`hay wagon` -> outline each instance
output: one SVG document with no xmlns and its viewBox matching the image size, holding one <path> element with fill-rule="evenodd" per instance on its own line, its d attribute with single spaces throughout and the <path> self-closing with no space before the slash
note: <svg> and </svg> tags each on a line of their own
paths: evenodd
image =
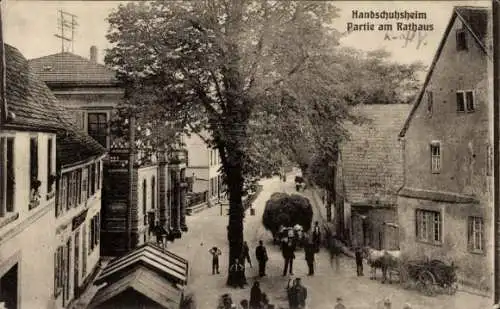
<svg viewBox="0 0 500 309">
<path fill-rule="evenodd" d="M 458 288 L 456 272 L 456 267 L 453 263 L 449 265 L 439 260 L 432 260 L 428 261 L 410 261 L 402 265 L 400 272 L 400 281 L 406 289 L 414 284 L 418 290 L 428 296 L 433 296 L 440 292 L 451 294 L 449 295 L 455 294 Z"/>
</svg>

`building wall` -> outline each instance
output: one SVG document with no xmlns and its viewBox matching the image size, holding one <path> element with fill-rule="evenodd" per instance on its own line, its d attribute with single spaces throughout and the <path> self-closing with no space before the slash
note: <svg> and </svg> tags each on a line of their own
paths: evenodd
<svg viewBox="0 0 500 309">
<path fill-rule="evenodd" d="M 354 206 L 352 209 L 352 215 L 351 219 L 352 225 L 352 240 L 353 246 L 364 246 L 366 245 L 379 250 L 383 249 L 392 250 L 397 250 L 399 246 L 398 241 L 398 235 L 389 229 L 384 223 L 393 223 L 397 221 L 396 211 L 396 207 L 362 207 Z M 363 227 L 363 219 L 359 216 L 366 216 L 366 226 L 364 231 Z"/>
<path fill-rule="evenodd" d="M 493 250 L 491 246 L 486 246 L 483 253 L 472 253 L 468 250 L 467 241 L 468 229 L 467 216 L 475 216 L 484 217 L 485 231 L 491 231 L 492 227 L 492 212 L 486 205 L 466 204 L 459 204 L 449 205 L 443 203 L 400 197 L 398 201 L 400 205 L 405 205 L 399 208 L 399 219 L 401 243 L 401 250 L 404 255 L 416 259 L 427 257 L 434 259 L 438 259 L 449 263 L 453 262 L 459 267 L 457 271 L 460 280 L 465 280 L 467 284 L 483 289 L 491 289 L 491 282 L 493 274 L 493 261 L 491 254 Z M 416 209 L 420 209 L 440 211 L 442 219 L 442 244 L 438 245 L 433 245 L 417 241 L 415 226 Z M 494 242 L 489 233 L 485 233 L 485 241 L 486 245 Z"/>
<path fill-rule="evenodd" d="M 490 286 L 492 258 L 492 250 L 487 247 L 481 255 L 467 251 L 467 221 L 469 216 L 478 216 L 483 218 L 485 232 L 486 244 L 491 243 L 492 201 L 492 178 L 487 170 L 488 148 L 492 144 L 490 114 L 492 103 L 490 67 L 491 63 L 467 31 L 468 52 L 457 52 L 455 30 L 461 25 L 457 19 L 448 37 L 427 88 L 433 92 L 434 99 L 432 114 L 428 113 L 425 98 L 417 109 L 405 137 L 405 171 L 406 177 L 405 186 L 411 188 L 474 195 L 481 203 L 467 205 L 433 202 L 421 199 L 398 197 L 398 204 L 401 248 L 403 255 L 418 256 L 429 256 L 458 264 L 458 272 L 461 278 L 468 278 L 476 287 L 485 288 Z M 443 240 L 442 244 L 437 245 L 418 242 L 415 234 L 416 208 L 441 211 Z M 471 113 L 457 113 L 456 91 L 475 89 L 475 111 Z M 437 174 L 431 172 L 430 141 L 441 141 L 441 171 Z"/>
<path fill-rule="evenodd" d="M 424 101 L 419 106 L 414 116 L 406 135 L 406 158 L 405 166 L 407 178 L 406 187 L 478 195 L 485 198 L 488 194 L 488 180 L 486 173 L 487 144 L 492 145 L 490 138 L 489 114 L 490 110 L 488 88 L 488 61 L 484 53 L 470 36 L 468 42 L 469 52 L 456 52 L 455 32 L 452 30 L 445 44 L 441 55 L 436 65 L 427 89 L 433 92 L 434 99 L 432 115 L 428 115 L 426 105 Z M 476 112 L 471 113 L 458 113 L 456 105 L 456 90 L 475 89 Z M 441 141 L 442 171 L 438 175 L 430 172 L 430 156 L 429 143 L 434 140 Z M 471 149 L 474 156 L 471 164 L 470 157 Z"/>
<path fill-rule="evenodd" d="M 152 206 L 153 196 L 154 195 L 155 209 L 157 209 L 159 204 L 158 197 L 158 168 L 157 164 L 152 166 L 144 167 L 138 169 L 138 178 L 137 187 L 138 195 L 137 206 L 137 225 L 136 225 L 138 237 L 138 245 L 142 244 L 150 239 L 149 229 L 153 227 L 148 224 L 148 218 L 144 218 L 148 216 L 149 211 L 153 210 Z M 154 193 L 152 191 L 152 181 L 154 177 L 156 185 Z M 146 183 L 145 190 L 143 190 L 143 184 Z M 158 218 L 154 219 L 158 221 Z"/>
<path fill-rule="evenodd" d="M 207 146 L 199 136 L 193 133 L 191 136 L 185 138 L 185 142 L 188 153 L 188 160 L 187 167 L 209 167 L 209 151 Z"/>
<path fill-rule="evenodd" d="M 14 211 L 6 213 L 0 220 L 0 276 L 4 276 L 7 271 L 17 263 L 18 267 L 17 274 L 18 308 L 53 308 L 53 281 L 54 273 L 53 260 L 55 229 L 47 228 L 54 226 L 55 220 L 53 216 L 55 200 L 54 195 L 47 195 L 47 144 L 48 138 L 52 138 L 55 146 L 55 135 L 51 134 L 31 132 L 16 132 L 3 130 L 1 136 L 14 137 L 14 166 L 15 178 Z M 40 205 L 29 210 L 30 191 L 29 170 L 30 172 L 29 155 L 30 136 L 38 136 L 38 177 L 42 184 L 40 188 Z M 53 145 L 53 166 L 55 170 L 55 149 Z"/>
</svg>

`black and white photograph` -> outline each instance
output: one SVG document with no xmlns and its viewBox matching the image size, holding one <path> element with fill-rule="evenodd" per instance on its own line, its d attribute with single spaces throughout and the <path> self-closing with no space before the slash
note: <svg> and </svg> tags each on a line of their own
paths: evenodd
<svg viewBox="0 0 500 309">
<path fill-rule="evenodd" d="M 500 109 L 500 2 L 496 1 L 318 1 L 240 0 L 86 1 L 2 0 L 0 10 L 0 309 L 477 309 L 500 308 L 500 175 L 499 171 Z"/>
</svg>

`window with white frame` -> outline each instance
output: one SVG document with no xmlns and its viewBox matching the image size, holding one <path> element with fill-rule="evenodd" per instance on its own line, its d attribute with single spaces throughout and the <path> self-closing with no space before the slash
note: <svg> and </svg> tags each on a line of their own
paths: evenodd
<svg viewBox="0 0 500 309">
<path fill-rule="evenodd" d="M 460 112 L 474 112 L 475 110 L 475 104 L 474 91 L 470 90 L 460 90 L 456 92 L 457 106 L 457 111 Z"/>
<path fill-rule="evenodd" d="M 437 211 L 433 211 L 417 209 L 416 212 L 416 236 L 417 240 L 424 242 L 436 244 L 440 244 L 442 241 L 442 220 L 441 213 Z"/>
<path fill-rule="evenodd" d="M 481 217 L 472 216 L 468 218 L 468 247 L 469 251 L 476 252 L 483 252 L 485 243 L 484 240 L 484 223 Z"/>
<path fill-rule="evenodd" d="M 431 163 L 431 172 L 434 173 L 439 173 L 441 169 L 441 146 L 440 142 L 434 141 L 430 143 Z"/>
<path fill-rule="evenodd" d="M 8 213 L 14 211 L 15 195 L 15 158 L 15 148 L 14 137 L 0 137 L 0 207 L 0 217 L 4 216 Z"/>
<path fill-rule="evenodd" d="M 492 176 L 493 172 L 493 157 L 492 148 L 490 144 L 487 145 L 487 149 L 486 168 L 486 172 L 487 176 Z"/>
<path fill-rule="evenodd" d="M 32 209 L 38 206 L 40 197 L 41 197 L 40 192 L 41 181 L 38 178 L 38 168 L 39 170 L 38 161 L 39 156 L 38 153 L 38 137 L 34 136 L 30 138 L 30 200 L 29 209 Z"/>
</svg>

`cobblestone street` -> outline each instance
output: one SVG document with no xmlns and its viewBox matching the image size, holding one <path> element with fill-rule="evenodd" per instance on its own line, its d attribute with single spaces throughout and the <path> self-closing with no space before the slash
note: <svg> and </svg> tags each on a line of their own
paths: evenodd
<svg viewBox="0 0 500 309">
<path fill-rule="evenodd" d="M 453 296 L 441 295 L 434 297 L 427 297 L 411 290 L 405 290 L 396 283 L 390 284 L 382 284 L 378 281 L 373 281 L 366 277 L 356 277 L 354 261 L 347 257 L 343 257 L 340 262 L 341 268 L 339 272 L 330 266 L 328 253 L 323 249 L 317 256 L 315 277 L 306 277 L 307 269 L 303 252 L 298 251 L 294 263 L 294 276 L 301 277 L 308 290 L 308 307 L 316 309 L 333 308 L 337 297 L 342 297 L 348 309 L 375 308 L 386 296 L 392 300 L 392 308 L 402 308 L 405 303 L 410 303 L 414 309 L 435 308 L 456 308 L 481 309 L 491 306 L 489 299 L 460 291 Z M 228 251 L 226 235 L 227 216 L 220 216 L 221 207 L 213 207 L 188 218 L 189 231 L 179 240 L 171 244 L 169 249 L 187 258 L 190 262 L 191 271 L 189 287 L 195 292 L 199 308 L 215 308 L 218 296 L 224 293 L 231 293 L 234 301 L 238 302 L 249 297 L 250 285 L 243 289 L 234 289 L 226 287 L 227 259 Z M 268 276 L 260 280 L 262 290 L 268 294 L 272 304 L 287 308 L 285 289 L 289 277 L 281 277 L 283 261 L 278 246 L 272 245 L 272 235 L 265 230 L 261 223 L 261 218 L 265 203 L 272 193 L 280 191 L 289 193 L 296 192 L 292 177 L 288 176 L 288 181 L 284 183 L 275 178 L 262 180 L 264 189 L 254 203 L 256 211 L 255 216 L 245 215 L 245 238 L 249 243 L 253 260 L 255 265 L 254 249 L 259 239 L 263 240 L 268 250 L 270 260 L 267 269 Z M 208 249 L 215 245 L 222 249 L 221 275 L 211 275 L 211 261 Z M 257 268 L 254 264 L 254 268 L 247 268 L 247 278 L 250 284 L 257 278 Z M 306 190 L 304 194 L 313 202 L 311 191 Z M 315 219 L 319 215 L 315 207 Z M 365 265 L 365 275 L 369 268 Z"/>
</svg>

